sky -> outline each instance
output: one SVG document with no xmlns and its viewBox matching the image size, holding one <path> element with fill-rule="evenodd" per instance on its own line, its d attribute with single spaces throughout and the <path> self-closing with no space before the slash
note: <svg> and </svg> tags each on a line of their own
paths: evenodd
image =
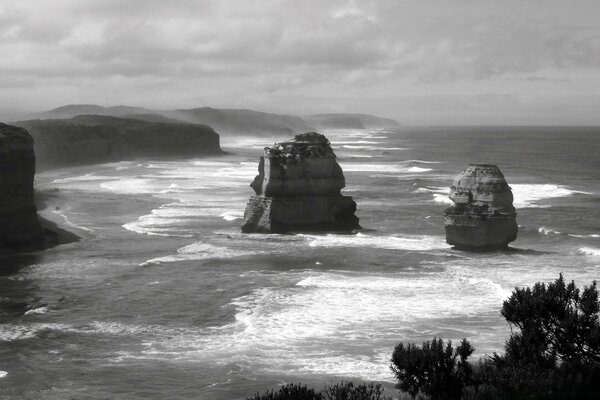
<svg viewBox="0 0 600 400">
<path fill-rule="evenodd" d="M 299 115 L 334 112 L 363 112 L 394 118 L 407 125 L 600 125 L 600 0 L 591 0 L 225 0 L 0 0 L 0 110 L 45 110 L 68 104 L 130 105 L 162 109 L 203 107 L 242 108 Z"/>
</svg>

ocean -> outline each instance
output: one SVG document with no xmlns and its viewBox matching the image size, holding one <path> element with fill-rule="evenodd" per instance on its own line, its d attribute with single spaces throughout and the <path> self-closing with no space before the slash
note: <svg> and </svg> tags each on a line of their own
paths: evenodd
<svg viewBox="0 0 600 400">
<path fill-rule="evenodd" d="M 502 350 L 510 330 L 498 310 L 514 288 L 555 280 L 559 274 L 583 287 L 600 277 L 600 128 L 440 127 L 387 130 L 325 130 L 347 178 L 343 193 L 354 197 L 363 231 L 355 234 L 242 234 L 239 228 L 263 147 L 287 138 L 222 138 L 227 155 L 183 160 L 141 160 L 47 171 L 36 175 L 36 188 L 55 197 L 41 214 L 76 232 L 83 240 L 34 254 L 1 258 L 5 271 L 0 277 L 0 398 L 57 399 L 241 399 L 288 382 L 302 382 L 318 388 L 343 379 L 383 381 L 387 394 L 396 394 L 388 360 L 398 342 L 421 342 L 437 337 L 457 341 L 466 336 L 476 349 L 473 359 Z M 448 192 L 453 179 L 468 163 L 494 163 L 500 167 L 513 191 L 520 233 L 508 252 L 472 253 L 453 250 L 445 242 L 442 212 L 449 205 Z"/>
</svg>

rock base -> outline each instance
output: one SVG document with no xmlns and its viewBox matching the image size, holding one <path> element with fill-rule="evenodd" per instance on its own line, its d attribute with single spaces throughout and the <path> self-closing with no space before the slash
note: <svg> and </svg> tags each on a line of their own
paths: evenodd
<svg viewBox="0 0 600 400">
<path fill-rule="evenodd" d="M 360 229 L 359 220 L 354 214 L 356 210 L 356 204 L 351 197 L 338 195 L 340 196 L 313 196 L 291 197 L 275 197 L 255 196 L 251 197 L 245 211 L 242 232 L 247 233 L 276 233 L 330 231 L 349 231 Z"/>
<path fill-rule="evenodd" d="M 458 249 L 476 251 L 484 251 L 499 250 L 508 248 L 508 244 L 516 239 L 518 227 L 516 222 L 514 216 L 488 216 L 483 220 L 480 215 L 459 214 L 457 215 L 445 214 L 445 222 L 446 242 Z"/>
</svg>

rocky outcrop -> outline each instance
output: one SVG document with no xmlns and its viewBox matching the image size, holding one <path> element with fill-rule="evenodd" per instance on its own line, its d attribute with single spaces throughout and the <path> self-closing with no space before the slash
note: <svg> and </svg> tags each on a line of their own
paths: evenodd
<svg viewBox="0 0 600 400">
<path fill-rule="evenodd" d="M 516 239 L 518 230 L 512 192 L 499 168 L 495 165 L 485 164 L 469 164 L 465 170 L 456 177 L 450 191 L 450 198 L 455 205 L 444 210 L 446 238 L 447 243 L 461 249 L 486 251 L 507 248 L 508 244 Z"/>
<path fill-rule="evenodd" d="M 35 171 L 35 159 L 32 138 L 25 129 L 0 123 L 0 252 L 9 249 L 20 249 L 26 247 L 39 247 L 43 241 L 43 229 L 38 219 L 33 194 L 33 183 Z"/>
<path fill-rule="evenodd" d="M 209 126 L 192 124 L 162 123 L 95 115 L 81 115 L 67 120 L 33 120 L 18 122 L 16 124 L 27 129 L 34 139 L 39 170 L 70 166 L 113 162 L 143 158 L 190 157 L 211 154 L 220 154 L 219 135 Z"/>
<path fill-rule="evenodd" d="M 259 163 L 259 174 L 250 185 L 257 194 L 250 199 L 245 211 L 242 231 L 247 233 L 252 232 L 279 233 L 297 231 L 349 231 L 360 228 L 358 218 L 354 215 L 356 204 L 351 197 L 341 195 L 340 190 L 345 187 L 345 177 L 327 138 L 314 132 L 296 135 L 292 141 L 277 143 L 271 147 L 265 148 L 264 154 Z"/>
</svg>

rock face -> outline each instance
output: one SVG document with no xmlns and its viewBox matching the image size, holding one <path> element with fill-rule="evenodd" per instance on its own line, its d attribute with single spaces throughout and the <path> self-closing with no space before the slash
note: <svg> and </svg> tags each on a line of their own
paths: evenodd
<svg viewBox="0 0 600 400">
<path fill-rule="evenodd" d="M 42 170 L 79 165 L 106 163 L 143 158 L 178 157 L 193 157 L 201 155 L 222 153 L 219 144 L 219 136 L 210 126 L 180 123 L 163 123 L 96 115 L 81 115 L 67 120 L 33 120 L 17 122 L 17 125 L 27 129 L 35 140 L 35 153 L 37 158 L 38 170 Z"/>
<path fill-rule="evenodd" d="M 41 245 L 44 240 L 42 227 L 38 219 L 33 194 L 33 183 L 35 171 L 35 159 L 32 138 L 25 129 L 0 123 L 0 250 L 28 248 L 35 248 Z"/>
<path fill-rule="evenodd" d="M 495 165 L 485 164 L 469 164 L 465 170 L 456 177 L 450 191 L 450 198 L 455 204 L 444 211 L 446 238 L 447 243 L 461 249 L 487 251 L 507 248 L 509 243 L 516 239 L 518 230 L 512 192 L 499 168 Z"/>
<path fill-rule="evenodd" d="M 297 231 L 349 231 L 360 228 L 358 218 L 354 215 L 356 204 L 351 197 L 341 195 L 340 190 L 345 187 L 345 177 L 327 138 L 315 131 L 294 136 L 292 141 L 277 143 L 271 147 L 265 148 L 264 154 L 259 163 L 259 174 L 250 185 L 257 193 L 249 201 L 244 214 L 243 232 L 279 233 Z"/>
</svg>

